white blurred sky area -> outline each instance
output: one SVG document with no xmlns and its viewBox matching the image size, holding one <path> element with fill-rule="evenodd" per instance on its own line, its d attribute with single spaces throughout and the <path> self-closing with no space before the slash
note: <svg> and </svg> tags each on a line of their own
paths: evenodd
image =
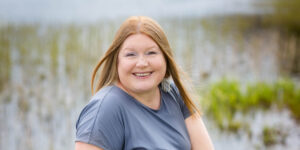
<svg viewBox="0 0 300 150">
<path fill-rule="evenodd" d="M 200 17 L 212 15 L 220 15 L 234 13 L 244 14 L 257 13 L 253 4 L 256 0 L 0 0 L 0 21 L 21 23 L 24 22 L 86 22 L 92 22 L 104 19 L 112 19 L 134 15 L 144 15 L 156 18 L 161 17 L 185 17 L 189 16 L 194 17 Z"/>
</svg>

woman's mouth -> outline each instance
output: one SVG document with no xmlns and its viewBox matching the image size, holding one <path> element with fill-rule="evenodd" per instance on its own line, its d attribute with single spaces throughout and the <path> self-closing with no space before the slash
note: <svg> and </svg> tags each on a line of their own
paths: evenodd
<svg viewBox="0 0 300 150">
<path fill-rule="evenodd" d="M 142 73 L 133 73 L 133 75 L 139 78 L 144 78 L 149 76 L 153 73 L 151 72 L 146 72 Z"/>
</svg>

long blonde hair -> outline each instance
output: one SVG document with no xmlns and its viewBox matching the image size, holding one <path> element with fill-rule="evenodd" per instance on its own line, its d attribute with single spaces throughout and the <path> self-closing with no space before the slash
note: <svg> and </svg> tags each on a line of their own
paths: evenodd
<svg viewBox="0 0 300 150">
<path fill-rule="evenodd" d="M 117 64 L 119 51 L 122 44 L 129 36 L 134 34 L 141 33 L 146 35 L 153 39 L 157 44 L 163 53 L 166 61 L 167 68 L 165 78 L 172 78 L 179 91 L 181 96 L 190 112 L 193 114 L 195 112 L 200 112 L 194 103 L 193 103 L 191 95 L 187 90 L 182 81 L 180 75 L 182 71 L 178 68 L 173 57 L 173 54 L 166 36 L 163 31 L 159 24 L 152 19 L 148 17 L 142 16 L 132 16 L 127 19 L 121 26 L 117 32 L 111 45 L 106 52 L 102 58 L 94 69 L 92 76 L 91 85 L 92 92 L 94 95 L 94 83 L 95 77 L 100 67 L 100 71 L 101 70 L 97 85 L 96 86 L 96 91 L 97 91 L 104 87 L 112 84 L 118 80 Z"/>
</svg>

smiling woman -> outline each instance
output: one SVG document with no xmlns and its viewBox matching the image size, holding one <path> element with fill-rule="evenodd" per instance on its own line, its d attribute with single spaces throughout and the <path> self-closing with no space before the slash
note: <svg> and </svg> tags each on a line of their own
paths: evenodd
<svg viewBox="0 0 300 150">
<path fill-rule="evenodd" d="M 88 104 L 82 111 L 76 124 L 76 150 L 108 149 L 119 150 L 144 149 L 176 149 L 180 150 L 195 149 L 202 149 L 209 150 L 214 148 L 208 134 L 199 114 L 199 112 L 192 100 L 190 94 L 183 85 L 178 68 L 173 58 L 172 52 L 167 39 L 161 27 L 151 18 L 138 16 L 140 17 L 130 17 L 123 23 L 118 31 L 112 44 L 98 64 L 95 68 L 92 78 L 92 91 L 94 91 L 94 81 L 97 71 L 101 68 L 99 80 L 96 86 L 96 93 Z M 174 84 L 170 84 L 167 80 L 173 80 Z"/>
</svg>

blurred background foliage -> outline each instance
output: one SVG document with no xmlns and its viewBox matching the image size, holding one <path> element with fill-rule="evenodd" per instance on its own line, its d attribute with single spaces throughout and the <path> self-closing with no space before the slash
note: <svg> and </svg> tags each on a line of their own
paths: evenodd
<svg viewBox="0 0 300 150">
<path fill-rule="evenodd" d="M 291 35 L 300 36 L 300 16 L 298 15 L 300 12 L 299 8 L 300 6 L 300 1 L 298 0 L 275 0 L 270 2 L 273 8 L 273 12 L 269 14 L 266 14 L 265 17 L 264 16 L 266 26 L 275 27 L 280 29 L 281 31 L 286 32 Z"/>
<path fill-rule="evenodd" d="M 281 70 L 282 74 L 289 75 L 300 76 L 300 20 L 300 15 L 296 15 L 300 13 L 300 0 L 273 0 L 269 1 L 262 1 L 256 4 L 257 6 L 268 13 L 249 15 L 227 15 L 221 16 L 211 17 L 201 20 L 201 25 L 205 28 L 210 40 L 221 42 L 224 36 L 230 36 L 236 41 L 240 44 L 244 44 L 246 37 L 252 34 L 256 32 L 275 31 L 279 31 L 279 36 L 281 40 L 279 40 L 279 48 L 277 52 L 277 56 L 279 60 L 278 64 Z M 223 36 L 218 36 L 221 34 Z"/>
<path fill-rule="evenodd" d="M 277 110 L 275 111 L 289 110 L 289 111 L 299 127 L 300 121 L 300 90 L 299 83 L 291 78 L 299 79 L 300 75 L 300 14 L 300 0 L 275 0 L 273 1 L 262 1 L 256 5 L 268 13 L 249 15 L 228 15 L 207 18 L 201 21 L 202 26 L 205 28 L 209 39 L 218 43 L 223 43 L 224 37 L 229 37 L 238 43 L 237 47 L 242 50 L 243 45 L 247 44 L 247 38 L 254 33 L 266 33 L 266 31 L 276 31 L 279 36 L 278 50 L 275 52 L 281 76 L 282 77 L 273 82 L 268 82 L 259 80 L 249 83 L 242 83 L 238 80 L 230 78 L 223 78 L 214 83 L 210 84 L 209 88 L 204 90 L 200 90 L 201 100 L 205 114 L 212 118 L 218 128 L 226 132 L 237 134 L 246 133 L 251 140 L 253 132 L 251 128 L 252 122 L 239 117 L 242 113 L 242 116 L 247 115 L 254 116 L 255 112 L 260 111 L 264 111 Z M 271 147 L 277 144 L 285 145 L 286 141 L 287 133 L 279 127 L 266 125 L 261 132 L 263 142 L 266 147 Z"/>
<path fill-rule="evenodd" d="M 266 0 L 255 3 L 258 13 L 240 13 L 212 15 L 201 17 L 194 16 L 182 17 L 157 17 L 158 21 L 165 30 L 175 54 L 176 61 L 192 78 L 201 97 L 199 100 L 204 113 L 204 118 L 215 145 L 217 149 L 245 149 L 294 149 L 299 146 L 300 122 L 300 17 L 300 0 Z M 90 75 L 95 64 L 111 42 L 114 34 L 122 19 L 115 20 L 100 20 L 95 23 L 82 24 L 70 23 L 65 24 L 13 23 L 1 23 L 0 29 L 0 149 L 38 149 L 42 146 L 49 150 L 72 149 L 72 142 L 75 132 L 74 126 L 79 113 L 90 97 Z M 229 138 L 234 135 L 233 141 Z"/>
<path fill-rule="evenodd" d="M 300 110 L 297 108 L 300 108 L 300 88 L 295 85 L 291 80 L 287 79 L 280 79 L 274 83 L 258 82 L 254 83 L 250 83 L 243 87 L 238 81 L 225 78 L 213 84 L 206 90 L 201 92 L 201 95 L 203 95 L 203 103 L 205 111 L 209 116 L 213 117 L 217 125 L 220 129 L 225 130 L 236 132 L 240 129 L 247 128 L 248 124 L 243 124 L 243 122 L 236 122 L 234 119 L 235 114 L 239 112 L 245 114 L 251 112 L 255 112 L 256 109 L 260 109 L 265 111 L 271 109 L 272 106 L 279 110 L 288 109 L 291 113 L 294 119 L 300 124 Z"/>
</svg>

